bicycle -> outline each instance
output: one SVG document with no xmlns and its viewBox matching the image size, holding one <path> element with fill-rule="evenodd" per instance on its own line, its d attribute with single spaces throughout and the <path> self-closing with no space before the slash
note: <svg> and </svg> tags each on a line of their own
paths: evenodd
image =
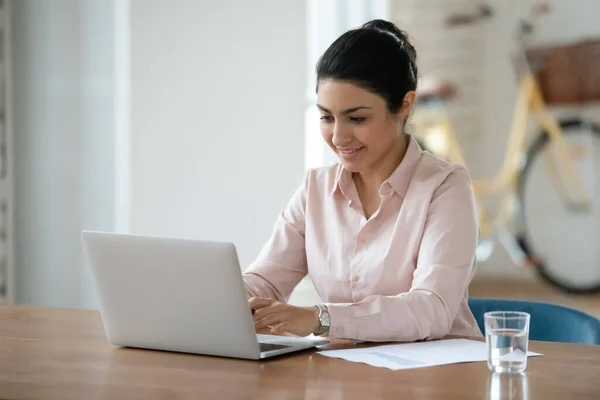
<svg viewBox="0 0 600 400">
<path fill-rule="evenodd" d="M 557 119 L 549 113 L 531 62 L 527 55 L 526 44 L 534 30 L 534 21 L 550 9 L 543 2 L 533 7 L 530 19 L 519 20 L 516 38 L 519 46 L 514 65 L 519 81 L 516 103 L 514 107 L 511 130 L 502 165 L 494 177 L 487 179 L 472 179 L 480 225 L 480 241 L 477 251 L 477 259 L 483 261 L 490 257 L 497 242 L 504 246 L 515 265 L 533 267 L 542 278 L 564 291 L 578 293 L 600 291 L 600 244 L 595 237 L 580 238 L 582 223 L 591 229 L 600 224 L 600 218 L 591 213 L 600 211 L 600 201 L 590 197 L 589 180 L 583 179 L 590 174 L 598 176 L 592 168 L 582 168 L 582 162 L 594 163 L 594 159 L 600 159 L 594 152 L 596 146 L 600 152 L 600 125 L 577 117 Z M 414 134 L 424 149 L 448 160 L 466 165 L 465 159 L 445 106 L 455 92 L 454 86 L 446 81 L 425 81 L 417 90 L 418 101 L 413 116 L 413 123 L 417 127 Z M 450 26 L 469 24 L 492 17 L 493 11 L 489 6 L 480 6 L 477 12 L 452 16 L 447 20 Z M 485 208 L 482 200 L 490 196 L 502 196 L 498 213 L 492 214 Z M 528 142 L 527 124 L 532 117 L 541 131 L 533 140 Z M 568 234 L 552 225 L 557 219 Z M 552 195 L 541 192 L 549 186 L 553 189 Z M 568 230 L 575 223 L 575 229 Z M 544 172 L 550 179 L 545 179 Z"/>
</svg>

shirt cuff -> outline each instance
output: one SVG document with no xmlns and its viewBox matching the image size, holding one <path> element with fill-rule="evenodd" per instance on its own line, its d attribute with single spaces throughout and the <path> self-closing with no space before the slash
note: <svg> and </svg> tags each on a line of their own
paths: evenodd
<svg viewBox="0 0 600 400">
<path fill-rule="evenodd" d="M 353 316 L 352 303 L 324 303 L 329 312 L 330 318 L 330 327 L 328 335 L 329 338 L 350 339 L 358 339 L 358 328 L 351 323 L 352 322 Z"/>
</svg>

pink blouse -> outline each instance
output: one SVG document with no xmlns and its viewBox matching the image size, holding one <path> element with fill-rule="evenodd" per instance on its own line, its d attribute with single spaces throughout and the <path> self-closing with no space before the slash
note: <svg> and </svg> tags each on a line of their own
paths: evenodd
<svg viewBox="0 0 600 400">
<path fill-rule="evenodd" d="M 469 285 L 475 270 L 475 253 L 478 240 L 478 222 L 470 176 L 462 165 L 449 163 L 421 150 L 415 139 L 409 135 L 409 145 L 403 161 L 380 188 L 381 205 L 368 221 L 364 214 L 351 174 L 339 164 L 329 167 L 308 170 L 303 182 L 277 220 L 271 237 L 256 260 L 242 275 L 249 295 L 287 301 L 294 288 L 306 274 L 310 276 L 317 292 L 329 309 L 331 326 L 328 337 L 370 341 L 411 341 L 438 338 L 448 335 L 482 336 L 467 303 Z"/>
</svg>

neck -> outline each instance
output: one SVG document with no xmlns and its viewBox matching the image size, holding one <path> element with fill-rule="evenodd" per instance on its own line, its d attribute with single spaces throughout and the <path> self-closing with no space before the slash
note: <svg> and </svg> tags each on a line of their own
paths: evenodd
<svg viewBox="0 0 600 400">
<path fill-rule="evenodd" d="M 403 136 L 378 163 L 366 170 L 352 174 L 356 185 L 370 191 L 378 191 L 382 183 L 387 180 L 398 166 L 404 157 L 408 146 L 408 142 Z"/>
</svg>

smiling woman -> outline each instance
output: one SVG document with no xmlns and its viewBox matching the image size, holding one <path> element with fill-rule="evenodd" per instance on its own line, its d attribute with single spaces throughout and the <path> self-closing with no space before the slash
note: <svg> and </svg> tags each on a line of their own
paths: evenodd
<svg viewBox="0 0 600 400">
<path fill-rule="evenodd" d="M 474 271 L 478 226 L 470 177 L 463 166 L 450 164 L 422 151 L 414 138 L 405 133 L 405 124 L 414 104 L 417 79 L 416 53 L 405 34 L 391 23 L 383 20 L 373 20 L 340 36 L 325 52 L 317 63 L 317 98 L 322 138 L 341 160 L 333 166 L 311 169 L 276 222 L 272 235 L 257 260 L 243 273 L 257 332 L 269 328 L 272 333 L 315 334 L 349 339 L 375 341 L 406 341 L 439 338 L 449 334 L 473 336 L 482 335 L 467 303 L 467 288 Z M 286 303 L 295 286 L 308 274 L 324 303 L 311 307 L 296 307 Z"/>
</svg>

